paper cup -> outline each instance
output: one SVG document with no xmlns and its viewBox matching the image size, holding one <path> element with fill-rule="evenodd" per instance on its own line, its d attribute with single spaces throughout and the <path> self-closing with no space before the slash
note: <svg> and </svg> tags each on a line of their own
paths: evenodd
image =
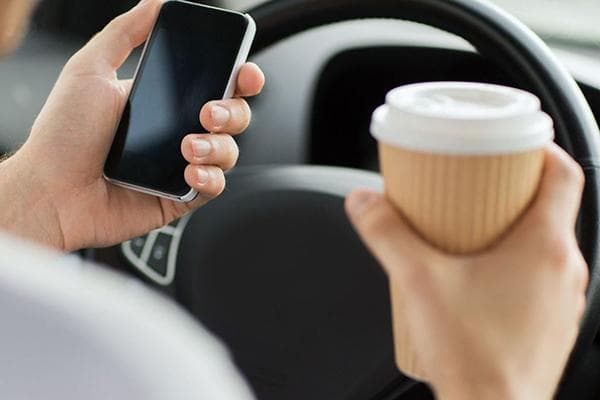
<svg viewBox="0 0 600 400">
<path fill-rule="evenodd" d="M 374 113 L 371 130 L 379 145 L 381 168 L 385 183 L 387 196 L 423 238 L 438 248 L 450 253 L 463 254 L 481 251 L 496 242 L 524 212 L 537 192 L 544 162 L 544 148 L 555 137 L 551 117 L 541 111 L 540 101 L 532 94 L 508 87 L 474 83 L 446 82 L 411 85 L 396 89 L 388 94 L 386 105 L 382 106 Z M 403 310 L 411 304 L 397 289 L 392 287 L 392 304 L 397 364 L 404 373 L 417 379 L 426 380 L 426 372 L 420 370 L 411 346 Z"/>
</svg>

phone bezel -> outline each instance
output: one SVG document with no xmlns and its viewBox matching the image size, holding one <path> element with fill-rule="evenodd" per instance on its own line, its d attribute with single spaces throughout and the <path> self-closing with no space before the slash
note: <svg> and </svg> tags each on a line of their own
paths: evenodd
<svg viewBox="0 0 600 400">
<path fill-rule="evenodd" d="M 162 7 L 169 3 L 176 2 L 183 3 L 199 7 L 207 8 L 220 11 L 239 14 L 247 20 L 248 24 L 240 47 L 231 73 L 222 100 L 232 98 L 235 92 L 237 77 L 241 68 L 247 59 L 256 33 L 256 24 L 252 17 L 246 13 L 242 13 L 217 7 L 194 3 L 184 0 L 166 0 Z M 190 202 L 196 199 L 199 193 L 191 187 L 189 192 L 182 196 L 177 195 L 156 190 L 111 178 L 103 170 L 103 177 L 112 184 L 143 193 L 179 202 Z M 146 53 L 156 29 L 159 18 L 158 17 L 145 44 L 133 78 L 135 82 L 143 65 Z M 115 128 L 115 134 L 119 127 L 119 124 Z"/>
</svg>

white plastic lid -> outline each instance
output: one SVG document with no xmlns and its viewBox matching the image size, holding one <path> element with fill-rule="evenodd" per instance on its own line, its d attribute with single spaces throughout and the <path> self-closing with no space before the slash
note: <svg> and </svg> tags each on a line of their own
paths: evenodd
<svg viewBox="0 0 600 400">
<path fill-rule="evenodd" d="M 540 100 L 534 95 L 521 90 L 497 85 L 461 82 L 431 82 L 400 87 L 391 91 L 387 96 L 385 105 L 378 108 L 374 113 L 371 128 L 372 135 L 381 142 L 410 150 L 436 153 L 476 155 L 518 153 L 542 148 L 554 138 L 553 120 L 541 110 Z"/>
</svg>

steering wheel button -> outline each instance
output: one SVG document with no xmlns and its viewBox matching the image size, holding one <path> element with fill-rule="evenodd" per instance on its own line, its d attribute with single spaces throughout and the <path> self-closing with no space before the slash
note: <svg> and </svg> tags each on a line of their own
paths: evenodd
<svg viewBox="0 0 600 400">
<path fill-rule="evenodd" d="M 139 257 L 141 257 L 141 255 L 145 246 L 147 239 L 146 235 L 145 237 L 140 237 L 133 239 L 130 243 L 131 249 L 134 254 Z"/>
<path fill-rule="evenodd" d="M 162 233 L 160 233 L 156 238 L 147 263 L 150 268 L 162 276 L 166 276 L 168 267 L 169 251 L 171 245 L 172 237 L 173 236 Z"/>
<path fill-rule="evenodd" d="M 158 246 L 153 249 L 152 258 L 155 260 L 160 260 L 164 259 L 167 253 L 167 249 L 162 246 Z"/>
</svg>

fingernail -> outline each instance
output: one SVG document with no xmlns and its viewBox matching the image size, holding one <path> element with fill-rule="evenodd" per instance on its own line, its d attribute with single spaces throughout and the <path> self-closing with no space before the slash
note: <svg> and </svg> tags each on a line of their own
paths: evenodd
<svg viewBox="0 0 600 400">
<path fill-rule="evenodd" d="M 380 197 L 380 195 L 376 193 L 365 191 L 359 191 L 353 193 L 348 197 L 347 206 L 348 212 L 354 217 L 358 217 L 365 213 Z"/>
<path fill-rule="evenodd" d="M 197 170 L 198 179 L 198 183 L 202 186 L 207 184 L 208 183 L 210 178 L 209 173 L 205 168 L 199 167 Z"/>
<path fill-rule="evenodd" d="M 225 126 L 229 121 L 231 117 L 230 111 L 223 107 L 218 105 L 214 105 L 211 110 L 211 117 L 215 128 L 220 128 Z"/>
<path fill-rule="evenodd" d="M 192 146 L 193 152 L 195 157 L 199 158 L 203 158 L 207 156 L 211 153 L 212 149 L 212 144 L 209 140 L 203 139 L 194 139 L 192 142 Z"/>
</svg>

